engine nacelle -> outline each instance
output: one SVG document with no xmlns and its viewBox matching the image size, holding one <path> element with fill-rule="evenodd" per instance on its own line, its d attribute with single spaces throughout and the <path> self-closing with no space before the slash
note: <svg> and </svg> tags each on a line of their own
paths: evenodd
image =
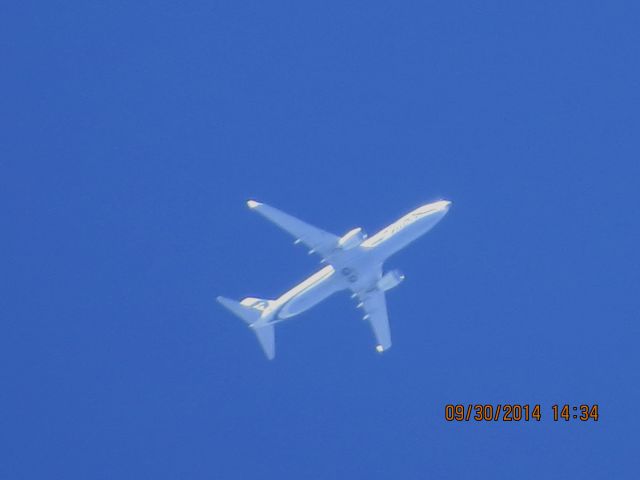
<svg viewBox="0 0 640 480">
<path fill-rule="evenodd" d="M 391 289 L 395 287 L 401 283 L 405 278 L 403 274 L 398 270 L 393 270 L 386 273 L 377 283 L 377 288 L 383 292 Z"/>
<path fill-rule="evenodd" d="M 347 233 L 340 239 L 338 243 L 340 248 L 344 250 L 348 250 L 354 248 L 358 246 L 368 237 L 361 227 L 359 227 L 352 230 Z"/>
</svg>

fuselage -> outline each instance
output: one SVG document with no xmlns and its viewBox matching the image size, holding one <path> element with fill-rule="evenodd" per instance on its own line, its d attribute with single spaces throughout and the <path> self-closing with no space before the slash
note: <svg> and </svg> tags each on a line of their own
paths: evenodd
<svg viewBox="0 0 640 480">
<path fill-rule="evenodd" d="M 260 322 L 277 322 L 297 315 L 309 309 L 336 292 L 347 289 L 356 292 L 374 288 L 382 273 L 382 264 L 391 256 L 427 232 L 441 220 L 448 211 L 450 202 L 446 201 L 438 201 L 417 208 L 363 241 L 357 247 L 338 252 L 332 257 L 331 264 L 324 267 L 270 303 Z"/>
</svg>

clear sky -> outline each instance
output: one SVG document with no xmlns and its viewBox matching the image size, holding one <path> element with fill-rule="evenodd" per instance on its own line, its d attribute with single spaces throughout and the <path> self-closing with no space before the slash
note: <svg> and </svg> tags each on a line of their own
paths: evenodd
<svg viewBox="0 0 640 480">
<path fill-rule="evenodd" d="M 640 84 L 638 2 L 573 1 L 291 2 L 41 1 L 4 4 L 0 18 L 2 71 L 1 185 L 2 261 L 0 360 L 0 479 L 141 479 L 638 478 L 639 322 Z M 244 205 L 248 197 L 269 203 L 338 235 L 360 225 L 371 234 L 420 204 L 443 198 L 454 201 L 448 216 L 429 234 L 390 260 L 387 267 L 402 269 L 407 279 L 387 296 L 394 348 L 378 356 L 370 331 L 346 294 L 339 294 L 277 330 L 277 358 L 267 362 L 251 332 L 215 302 L 216 295 L 276 297 L 318 269 L 318 260 Z M 445 423 L 446 403 L 541 403 L 542 422 Z M 553 422 L 551 404 L 600 404 L 600 422 Z"/>
</svg>

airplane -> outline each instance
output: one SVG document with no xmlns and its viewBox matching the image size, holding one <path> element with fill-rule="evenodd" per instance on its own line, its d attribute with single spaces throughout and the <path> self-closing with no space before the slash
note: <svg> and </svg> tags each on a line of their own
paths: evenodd
<svg viewBox="0 0 640 480">
<path fill-rule="evenodd" d="M 338 291 L 351 290 L 351 297 L 358 300 L 358 307 L 364 311 L 363 319 L 369 322 L 376 340 L 376 349 L 379 354 L 391 347 L 391 339 L 386 305 L 385 292 L 395 287 L 403 281 L 404 275 L 397 269 L 383 274 L 383 264 L 391 256 L 427 232 L 447 214 L 451 201 L 442 200 L 420 206 L 369 238 L 360 226 L 351 230 L 341 237 L 335 235 L 304 222 L 271 206 L 250 199 L 247 203 L 249 208 L 257 212 L 296 238 L 294 244 L 304 243 L 309 249 L 309 254 L 318 254 L 326 266 L 276 299 L 245 298 L 239 302 L 222 296 L 217 297 L 218 302 L 244 321 L 254 332 L 267 358 L 272 360 L 275 356 L 275 325 L 302 313 Z"/>
</svg>

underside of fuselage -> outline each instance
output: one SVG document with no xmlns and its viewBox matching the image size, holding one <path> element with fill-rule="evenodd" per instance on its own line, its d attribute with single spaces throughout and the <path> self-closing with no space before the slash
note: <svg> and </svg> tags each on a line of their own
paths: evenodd
<svg viewBox="0 0 640 480">
<path fill-rule="evenodd" d="M 358 247 L 343 253 L 339 258 L 334 258 L 333 265 L 325 267 L 311 277 L 281 296 L 276 302 L 280 302 L 281 306 L 277 315 L 279 319 L 289 318 L 306 311 L 338 291 L 349 289 L 356 291 L 370 287 L 375 281 L 378 276 L 375 262 L 367 261 L 372 252 L 368 252 Z"/>
</svg>

